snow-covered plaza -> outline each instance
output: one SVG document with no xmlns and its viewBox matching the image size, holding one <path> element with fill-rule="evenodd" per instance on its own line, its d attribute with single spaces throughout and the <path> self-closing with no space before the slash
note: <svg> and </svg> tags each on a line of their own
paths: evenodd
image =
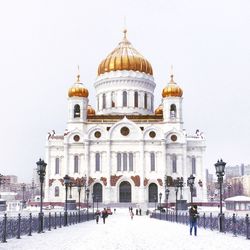
<svg viewBox="0 0 250 250">
<path fill-rule="evenodd" d="M 128 209 L 118 209 L 115 214 L 109 216 L 104 224 L 100 220 L 98 225 L 93 221 L 82 223 L 67 227 L 54 230 L 40 234 L 34 233 L 31 237 L 22 235 L 21 239 L 9 239 L 7 243 L 0 243 L 0 249 L 32 250 L 36 249 L 43 250 L 73 250 L 77 249 L 92 250 L 164 250 L 168 249 L 183 250 L 219 250 L 223 249 L 232 250 L 246 250 L 250 249 L 250 241 L 243 237 L 234 237 L 230 234 L 224 234 L 217 231 L 212 231 L 198 228 L 198 236 L 189 236 L 189 229 L 186 225 L 157 220 L 145 215 L 143 216 L 136 216 L 131 220 Z"/>
</svg>

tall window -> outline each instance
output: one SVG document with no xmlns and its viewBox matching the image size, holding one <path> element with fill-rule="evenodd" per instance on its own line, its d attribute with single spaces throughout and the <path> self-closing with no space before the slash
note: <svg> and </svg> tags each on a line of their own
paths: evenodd
<svg viewBox="0 0 250 250">
<path fill-rule="evenodd" d="M 76 155 L 75 157 L 74 155 L 74 173 L 78 173 L 79 159 L 80 158 Z"/>
<path fill-rule="evenodd" d="M 192 157 L 192 174 L 196 174 L 196 158 L 194 157 Z"/>
<path fill-rule="evenodd" d="M 127 171 L 127 153 L 123 153 L 123 171 Z"/>
<path fill-rule="evenodd" d="M 129 171 L 133 171 L 133 153 L 129 153 Z"/>
<path fill-rule="evenodd" d="M 153 112 L 153 95 L 151 95 L 151 109 Z"/>
<path fill-rule="evenodd" d="M 127 107 L 127 93 L 125 90 L 123 93 L 123 107 Z"/>
<path fill-rule="evenodd" d="M 104 93 L 102 96 L 103 109 L 106 109 L 106 95 Z"/>
<path fill-rule="evenodd" d="M 172 158 L 172 171 L 173 173 L 177 173 L 177 159 L 176 155 L 173 155 Z"/>
<path fill-rule="evenodd" d="M 100 110 L 99 105 L 99 95 L 97 98 L 97 109 Z"/>
<path fill-rule="evenodd" d="M 147 94 L 145 92 L 144 97 L 144 108 L 147 109 Z"/>
<path fill-rule="evenodd" d="M 138 107 L 138 92 L 135 92 L 134 95 L 134 107 Z"/>
<path fill-rule="evenodd" d="M 74 118 L 76 118 L 80 117 L 80 105 L 76 104 L 74 107 Z"/>
<path fill-rule="evenodd" d="M 117 171 L 121 171 L 121 153 L 117 153 Z"/>
<path fill-rule="evenodd" d="M 151 152 L 150 155 L 150 165 L 151 167 L 150 166 L 151 171 L 155 171 L 155 153 Z"/>
<path fill-rule="evenodd" d="M 115 107 L 115 94 L 113 91 L 111 94 L 111 107 Z"/>
<path fill-rule="evenodd" d="M 100 153 L 96 153 L 95 158 L 95 169 L 96 171 L 100 171 Z"/>
<path fill-rule="evenodd" d="M 55 197 L 59 197 L 59 187 L 57 185 L 55 188 Z"/>
<path fill-rule="evenodd" d="M 55 161 L 55 174 L 59 174 L 59 158 L 56 158 Z"/>
<path fill-rule="evenodd" d="M 176 105 L 175 104 L 171 104 L 170 109 L 170 117 L 172 118 L 176 118 Z"/>
</svg>

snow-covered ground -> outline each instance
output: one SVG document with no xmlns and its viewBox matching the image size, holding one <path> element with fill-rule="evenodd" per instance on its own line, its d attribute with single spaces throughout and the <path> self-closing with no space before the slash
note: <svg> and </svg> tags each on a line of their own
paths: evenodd
<svg viewBox="0 0 250 250">
<path fill-rule="evenodd" d="M 32 250 L 36 249 L 43 250 L 74 250 L 78 249 L 91 250 L 164 250 L 168 249 L 181 250 L 220 250 L 224 249 L 229 250 L 250 250 L 250 241 L 243 237 L 234 237 L 229 234 L 222 234 L 216 231 L 205 230 L 198 228 L 198 236 L 189 236 L 189 228 L 185 225 L 152 219 L 147 216 L 135 216 L 132 221 L 129 215 L 128 209 L 117 209 L 117 212 L 107 218 L 106 225 L 99 221 L 99 225 L 92 221 L 54 230 L 40 234 L 34 233 L 32 237 L 24 236 L 20 240 L 16 239 L 11 239 L 6 243 L 0 243 L 0 250 Z"/>
</svg>

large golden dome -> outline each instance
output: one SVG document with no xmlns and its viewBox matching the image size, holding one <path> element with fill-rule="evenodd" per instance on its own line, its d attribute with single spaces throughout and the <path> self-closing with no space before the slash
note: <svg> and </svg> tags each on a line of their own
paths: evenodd
<svg viewBox="0 0 250 250">
<path fill-rule="evenodd" d="M 163 89 L 162 93 L 162 97 L 182 97 L 183 93 L 182 89 L 175 83 L 173 79 L 173 75 L 171 75 L 171 79 L 168 85 Z"/>
<path fill-rule="evenodd" d="M 114 50 L 101 62 L 98 68 L 98 75 L 100 75 L 106 72 L 121 70 L 131 70 L 136 71 L 143 72 L 147 74 L 153 75 L 153 71 L 150 63 L 135 49 L 127 39 L 126 35 L 127 31 L 125 29 L 124 32 L 124 38 Z"/>
<path fill-rule="evenodd" d="M 75 84 L 71 87 L 70 88 L 68 92 L 68 96 L 71 97 L 88 97 L 89 94 L 87 88 L 86 89 L 80 81 L 80 76 L 78 73 L 77 78 L 77 80 Z"/>
</svg>

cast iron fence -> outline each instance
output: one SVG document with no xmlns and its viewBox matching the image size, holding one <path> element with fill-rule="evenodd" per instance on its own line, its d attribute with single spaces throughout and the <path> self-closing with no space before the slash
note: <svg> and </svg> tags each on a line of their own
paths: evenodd
<svg viewBox="0 0 250 250">
<path fill-rule="evenodd" d="M 231 233 L 235 236 L 239 235 L 244 236 L 248 239 L 250 239 L 250 225 L 249 216 L 247 213 L 245 217 L 238 217 L 234 214 L 231 216 L 224 216 L 224 213 L 222 216 L 222 231 L 225 233 Z M 183 212 L 175 214 L 177 213 L 175 212 L 169 211 L 167 212 L 153 212 L 151 216 L 152 218 L 169 221 L 171 222 L 175 222 L 184 224 L 189 225 L 189 216 L 188 212 Z M 216 218 L 214 215 L 213 217 L 211 212 L 208 216 L 204 213 L 199 215 L 197 223 L 198 227 L 201 227 L 205 229 L 215 230 L 219 230 L 219 214 Z"/>
<path fill-rule="evenodd" d="M 6 243 L 8 239 L 15 238 L 20 239 L 24 235 L 32 236 L 32 233 L 39 232 L 39 216 L 37 215 L 35 216 L 30 213 L 27 215 L 21 215 L 19 212 L 18 216 L 12 217 L 7 217 L 7 214 L 0 218 L 0 238 L 2 243 Z M 65 218 L 64 213 L 56 213 L 58 212 L 53 213 L 49 212 L 49 214 L 43 217 L 43 230 L 51 231 L 51 229 L 55 229 L 60 228 L 64 225 Z M 94 219 L 94 215 L 91 213 L 85 214 L 87 213 L 81 211 L 79 217 L 79 212 L 68 212 L 68 226 Z"/>
</svg>

